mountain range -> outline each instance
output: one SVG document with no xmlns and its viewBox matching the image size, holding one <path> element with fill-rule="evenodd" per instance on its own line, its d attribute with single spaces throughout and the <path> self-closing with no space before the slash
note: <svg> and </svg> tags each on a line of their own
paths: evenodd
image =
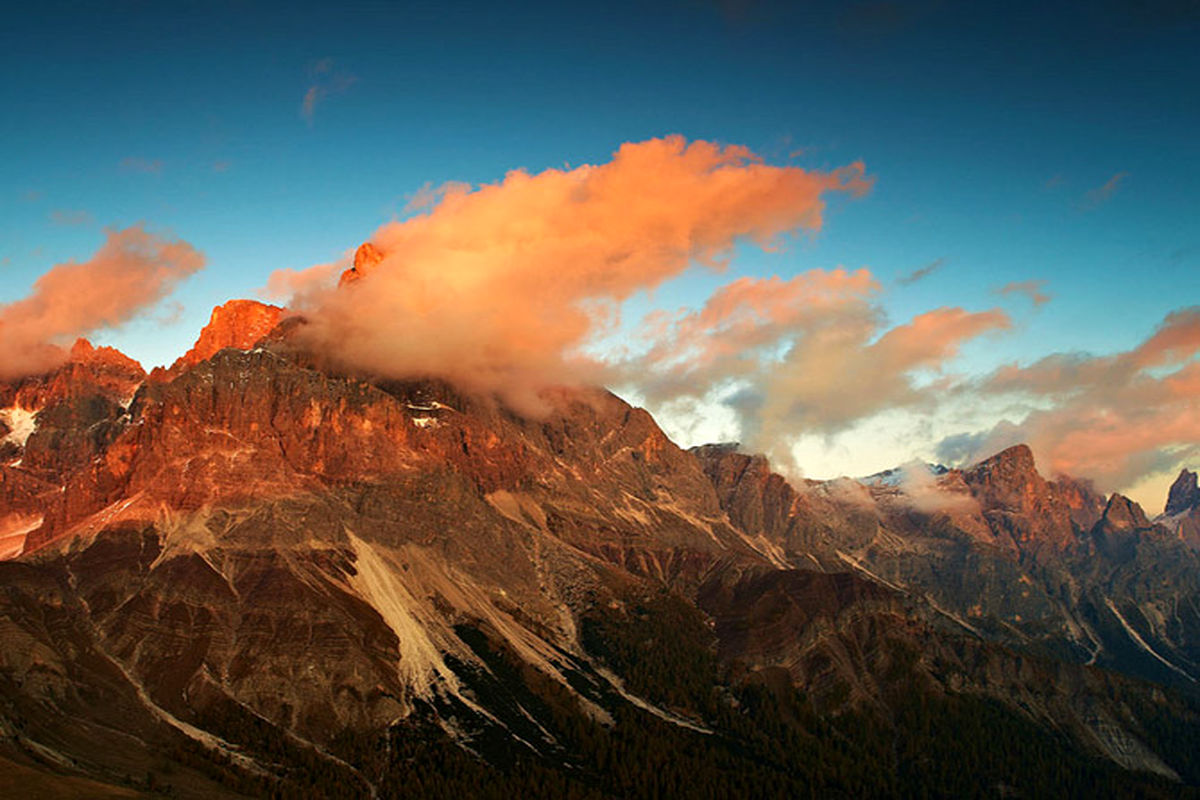
<svg viewBox="0 0 1200 800">
<path fill-rule="evenodd" d="M 1040 475 L 1029 447 L 1015 446 L 961 470 L 915 463 L 860 480 L 789 480 L 733 443 L 680 450 L 647 412 L 598 387 L 546 388 L 539 415 L 434 377 L 390 381 L 346 370 L 303 345 L 304 318 L 252 300 L 217 307 L 192 351 L 149 374 L 119 351 L 78 341 L 60 368 L 0 385 L 0 794 L 31 797 L 438 797 L 1021 796 L 1200 796 L 1200 493 L 1195 472 L 1182 471 L 1157 518 L 1124 496 L 1098 493 L 1086 480 Z M 368 250 L 341 281 L 371 265 Z"/>
</svg>

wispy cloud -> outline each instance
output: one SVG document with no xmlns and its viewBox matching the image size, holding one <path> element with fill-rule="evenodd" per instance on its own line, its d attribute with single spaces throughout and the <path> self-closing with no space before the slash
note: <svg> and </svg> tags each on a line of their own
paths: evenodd
<svg viewBox="0 0 1200 800">
<path fill-rule="evenodd" d="M 212 169 L 214 172 L 221 173 L 227 172 L 232 166 L 232 162 L 226 159 L 217 159 L 212 164 Z"/>
<path fill-rule="evenodd" d="M 1005 297 L 1016 295 L 1024 296 L 1032 302 L 1035 307 L 1039 307 L 1052 300 L 1053 296 L 1042 291 L 1046 284 L 1046 280 L 1028 280 L 1011 282 L 993 290 L 995 294 Z"/>
<path fill-rule="evenodd" d="M 92 214 L 85 210 L 77 210 L 55 209 L 50 212 L 49 217 L 53 224 L 66 227 L 77 226 L 81 226 L 93 224 L 95 220 Z"/>
<path fill-rule="evenodd" d="M 309 71 L 309 85 L 304 94 L 300 109 L 301 117 L 311 126 L 314 122 L 317 106 L 332 96 L 344 93 L 356 82 L 357 77 L 339 68 L 332 58 L 323 58 L 313 64 Z"/>
<path fill-rule="evenodd" d="M 915 283 L 927 277 L 940 269 L 946 264 L 946 257 L 940 257 L 920 268 L 919 268 L 910 273 L 901 276 L 896 279 L 897 285 L 907 286 Z"/>
<path fill-rule="evenodd" d="M 107 230 L 105 242 L 89 260 L 61 262 L 37 279 L 29 296 L 0 307 L 0 377 L 11 378 L 39 372 L 61 364 L 67 355 L 63 347 L 74 339 L 100 329 L 118 327 L 157 304 L 175 288 L 178 283 L 204 266 L 205 256 L 185 241 L 163 238 L 137 225 L 121 230 Z"/>
<path fill-rule="evenodd" d="M 1092 210 L 1103 204 L 1112 198 L 1129 175 L 1127 172 L 1118 172 L 1108 179 L 1104 184 L 1089 191 L 1084 196 L 1081 204 L 1082 210 Z"/>
<path fill-rule="evenodd" d="M 898 326 L 887 327 L 882 309 L 872 299 L 878 285 L 868 271 L 837 271 L 812 270 L 789 281 L 742 278 L 717 290 L 701 310 L 655 321 L 646 336 L 656 342 L 645 355 L 624 364 L 626 377 L 656 410 L 686 401 L 700 402 L 731 385 L 738 389 L 720 401 L 737 417 L 741 441 L 751 449 L 766 452 L 776 466 L 794 473 L 793 446 L 805 434 L 835 435 L 890 409 L 934 408 L 948 380 L 943 373 L 969 340 L 1010 328 L 1008 316 L 1000 309 L 978 312 L 949 307 L 934 309 Z M 930 383 L 922 378 L 931 373 L 943 377 Z"/>
<path fill-rule="evenodd" d="M 138 157 L 131 156 L 122 159 L 119 163 L 119 167 L 123 172 L 160 175 L 163 168 L 163 162 L 158 159 L 151 160 Z"/>
</svg>

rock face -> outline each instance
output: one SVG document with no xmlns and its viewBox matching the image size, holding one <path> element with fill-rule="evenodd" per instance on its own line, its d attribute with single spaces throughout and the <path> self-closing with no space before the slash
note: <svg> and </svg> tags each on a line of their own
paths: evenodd
<svg viewBox="0 0 1200 800">
<path fill-rule="evenodd" d="M 366 242 L 357 249 L 352 266 L 343 272 L 339 280 L 339 287 L 355 282 L 368 273 L 384 259 L 385 255 L 379 248 L 370 242 Z"/>
<path fill-rule="evenodd" d="M 1197 474 L 1184 468 L 1170 488 L 1164 514 L 1171 515 L 1183 513 L 1200 507 L 1200 488 L 1197 484 Z"/>
<path fill-rule="evenodd" d="M 723 445 L 682 452 L 645 412 L 598 388 L 546 391 L 546 416 L 530 420 L 497 402 L 437 381 L 368 381 L 328 371 L 291 341 L 280 309 L 244 301 L 220 307 L 190 353 L 152 380 L 114 351 L 84 347 L 58 372 L 0 388 L 13 410 L 3 421 L 12 450 L 0 473 L 0 703 L 0 757 L 43 772 L 72 771 L 150 791 L 166 774 L 178 796 L 462 796 L 453 776 L 492 765 L 482 778 L 514 795 L 672 796 L 703 784 L 715 795 L 896 795 L 896 775 L 949 796 L 971 791 L 917 757 L 933 747 L 988 782 L 1038 794 L 1029 763 L 1069 763 L 1087 786 L 1110 780 L 1114 793 L 1142 794 L 1193 779 L 1186 747 L 1200 729 L 1200 708 L 1082 661 L 1183 682 L 1195 668 L 1194 569 L 1127 499 L 1101 499 L 1084 484 L 1038 476 L 1029 451 L 1017 448 L 968 469 L 903 475 L 896 481 L 788 483 L 762 459 Z M 1004 733 L 1019 755 L 1001 770 L 954 738 L 930 734 L 974 721 Z M 1084 786 L 1042 771 L 1058 794 Z"/>
<path fill-rule="evenodd" d="M 1036 468 L 1032 451 L 1025 445 L 1016 445 L 963 471 L 963 479 L 984 510 L 984 515 L 995 535 L 1009 540 L 1019 549 L 1037 552 L 1047 549 L 1061 552 L 1076 546 L 1079 530 L 1070 507 L 1057 486 L 1041 477 Z M 1084 529 L 1095 522 L 1095 517 L 1083 520 Z"/>
<path fill-rule="evenodd" d="M 242 350 L 250 349 L 274 330 L 282 318 L 284 312 L 282 308 L 249 300 L 232 300 L 213 309 L 209 323 L 202 331 L 193 348 L 177 360 L 171 369 L 175 371 L 195 365 L 210 358 L 222 349 L 231 348 Z"/>
<path fill-rule="evenodd" d="M 1170 531 L 1182 542 L 1193 551 L 1200 552 L 1200 490 L 1197 486 L 1197 474 L 1184 468 L 1170 488 L 1164 512 L 1156 521 Z"/>
</svg>

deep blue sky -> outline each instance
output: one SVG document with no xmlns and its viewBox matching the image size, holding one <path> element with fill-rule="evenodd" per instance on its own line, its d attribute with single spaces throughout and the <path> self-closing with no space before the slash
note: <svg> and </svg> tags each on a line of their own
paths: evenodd
<svg viewBox="0 0 1200 800">
<path fill-rule="evenodd" d="M 22 296 L 36 276 L 57 262 L 90 256 L 102 239 L 102 227 L 144 221 L 192 242 L 210 263 L 172 299 L 184 305 L 176 322 L 146 321 L 105 337 L 149 365 L 170 361 L 188 346 L 213 305 L 261 286 L 271 270 L 329 261 L 366 238 L 425 183 L 498 181 L 507 170 L 604 161 L 622 143 L 670 133 L 748 146 L 772 162 L 832 168 L 861 158 L 878 183 L 866 198 L 837 203 L 822 232 L 779 255 L 748 253 L 733 264 L 734 273 L 789 274 L 814 267 L 867 266 L 885 282 L 942 258 L 945 266 L 911 287 L 890 286 L 883 302 L 897 322 L 936 305 L 1006 306 L 1021 324 L 1017 333 L 972 349 L 966 362 L 980 369 L 1004 359 L 1029 360 L 1051 350 L 1111 351 L 1136 344 L 1172 309 L 1200 299 L 1200 5 L 1191 0 L 1073 4 L 899 2 L 774 4 L 677 0 L 647 10 L 645 3 L 459 4 L 184 2 L 43 3 L 8 7 L 0 32 L 0 301 Z M 1042 279 L 1055 299 L 1035 312 L 1022 298 L 999 299 L 995 286 L 1023 279 Z M 678 282 L 665 299 L 700 300 L 717 278 Z M 301 112 L 305 92 L 324 87 L 310 120 Z"/>
</svg>

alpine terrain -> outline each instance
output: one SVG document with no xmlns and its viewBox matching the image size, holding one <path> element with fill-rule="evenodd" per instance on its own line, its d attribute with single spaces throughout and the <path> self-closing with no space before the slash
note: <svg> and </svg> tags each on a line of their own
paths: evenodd
<svg viewBox="0 0 1200 800">
<path fill-rule="evenodd" d="M 343 369 L 306 344 L 304 317 L 250 300 L 219 306 L 191 351 L 150 375 L 118 351 L 78 341 L 65 366 L 0 386 L 0 795 L 16 797 L 883 797 L 1200 796 L 1200 493 L 1195 472 L 1183 471 L 1157 519 L 1122 495 L 1103 496 L 1082 480 L 1041 474 L 1029 448 L 1018 445 L 961 470 L 917 463 L 859 480 L 789 481 L 731 443 L 680 450 L 646 412 L 597 387 L 542 391 L 540 410 L 515 409 L 488 393 L 430 378 L 390 381 Z M 352 284 L 377 255 L 366 246 L 341 282 Z"/>
</svg>

